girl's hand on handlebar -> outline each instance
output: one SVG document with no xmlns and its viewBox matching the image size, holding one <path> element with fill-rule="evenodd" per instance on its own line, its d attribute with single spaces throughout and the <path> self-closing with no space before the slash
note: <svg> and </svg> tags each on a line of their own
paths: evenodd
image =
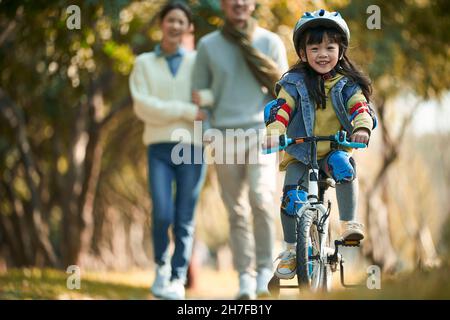
<svg viewBox="0 0 450 320">
<path fill-rule="evenodd" d="M 352 135 L 351 134 L 350 141 L 353 142 L 363 143 L 367 145 L 369 141 L 370 137 L 369 131 L 368 130 L 364 128 L 359 128 L 361 129 L 357 129 Z"/>
<path fill-rule="evenodd" d="M 268 137 L 267 135 L 263 141 L 262 147 L 267 150 L 270 149 L 274 148 L 279 146 L 279 136 L 275 135 L 269 135 Z"/>
</svg>

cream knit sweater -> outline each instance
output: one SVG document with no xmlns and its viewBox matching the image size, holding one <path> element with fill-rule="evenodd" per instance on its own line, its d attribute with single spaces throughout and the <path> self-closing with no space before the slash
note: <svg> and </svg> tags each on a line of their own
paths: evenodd
<svg viewBox="0 0 450 320">
<path fill-rule="evenodd" d="M 141 54 L 137 58 L 129 79 L 129 84 L 132 98 L 134 111 L 139 119 L 143 121 L 145 125 L 143 136 L 143 141 L 146 145 L 163 142 L 180 142 L 193 143 L 198 145 L 202 143 L 202 132 L 197 132 L 194 136 L 194 121 L 199 107 L 191 102 L 191 81 L 192 71 L 196 56 L 196 52 L 186 52 L 175 77 L 172 74 L 166 60 L 163 56 L 158 56 L 153 52 Z M 211 106 L 213 101 L 212 93 L 208 90 L 201 90 L 200 95 L 203 106 Z"/>
</svg>

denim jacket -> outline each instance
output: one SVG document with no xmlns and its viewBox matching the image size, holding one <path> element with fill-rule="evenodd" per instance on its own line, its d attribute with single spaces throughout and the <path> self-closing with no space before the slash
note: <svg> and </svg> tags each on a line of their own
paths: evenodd
<svg viewBox="0 0 450 320">
<path fill-rule="evenodd" d="M 296 102 L 296 106 L 294 112 L 291 116 L 291 120 L 287 128 L 287 136 L 291 138 L 306 136 L 312 136 L 313 132 L 315 117 L 315 105 L 309 96 L 305 82 L 301 73 L 295 72 L 291 72 L 285 74 L 282 78 L 276 85 L 276 92 L 278 93 L 282 87 L 286 90 L 289 95 L 293 97 Z M 343 128 L 350 135 L 353 131 L 353 125 L 351 124 L 346 106 L 348 101 L 360 88 L 357 84 L 353 83 L 351 80 L 344 76 L 332 87 L 330 93 L 334 110 Z M 286 147 L 286 152 L 291 155 L 304 164 L 308 165 L 310 161 L 310 143 L 304 143 Z"/>
</svg>

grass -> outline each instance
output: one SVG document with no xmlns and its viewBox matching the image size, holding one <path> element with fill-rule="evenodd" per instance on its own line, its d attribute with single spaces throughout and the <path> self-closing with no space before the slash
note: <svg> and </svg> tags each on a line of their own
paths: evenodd
<svg viewBox="0 0 450 320">
<path fill-rule="evenodd" d="M 75 289 L 71 290 L 67 288 L 67 279 L 69 275 L 61 271 L 45 269 L 13 269 L 4 274 L 0 275 L 0 298 L 3 299 L 146 299 L 149 293 L 146 287 L 142 285 L 134 283 L 125 277 L 119 277 L 114 273 L 101 275 L 97 273 L 82 274 L 81 286 L 79 290 Z"/>
<path fill-rule="evenodd" d="M 81 274 L 81 289 L 68 290 L 66 283 L 69 275 L 62 271 L 47 269 L 11 269 L 6 273 L 0 274 L 0 299 L 106 299 L 135 300 L 152 299 L 148 289 L 153 279 L 153 272 L 149 270 L 141 270 L 126 272 L 87 272 Z M 299 296 L 296 290 L 282 290 L 281 299 L 403 299 L 450 299 L 450 275 L 448 266 L 426 271 L 418 271 L 403 274 L 392 277 L 383 276 L 381 290 L 370 290 L 366 288 L 352 289 L 344 289 L 339 286 L 339 280 L 335 279 L 335 291 L 331 293 L 305 293 Z M 233 270 L 218 271 L 206 267 L 200 271 L 197 288 L 187 291 L 187 299 L 233 299 L 238 288 L 237 275 Z M 364 278 L 359 277 L 364 285 Z M 353 275 L 353 281 L 357 277 Z"/>
<path fill-rule="evenodd" d="M 68 290 L 67 279 L 71 275 L 59 270 L 47 269 L 11 269 L 6 273 L 0 274 L 0 299 L 113 299 L 128 300 L 153 299 L 148 289 L 153 280 L 153 270 L 136 270 L 128 272 L 86 272 L 81 274 L 80 289 Z M 237 277 L 233 271 L 218 272 L 209 268 L 201 270 L 201 274 L 196 289 L 186 291 L 189 299 L 232 299 L 234 294 L 237 290 Z"/>
</svg>

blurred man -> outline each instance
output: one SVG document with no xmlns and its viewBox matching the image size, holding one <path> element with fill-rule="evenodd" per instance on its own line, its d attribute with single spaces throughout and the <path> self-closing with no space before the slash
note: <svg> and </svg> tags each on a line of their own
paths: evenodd
<svg viewBox="0 0 450 320">
<path fill-rule="evenodd" d="M 211 110 L 210 125 L 223 132 L 227 129 L 259 129 L 264 127 L 263 108 L 272 98 L 272 93 L 275 83 L 287 68 L 286 50 L 280 38 L 275 34 L 258 26 L 256 20 L 251 17 L 255 7 L 255 0 L 221 0 L 221 7 L 225 16 L 225 23 L 222 29 L 207 35 L 199 41 L 198 52 L 193 75 L 193 101 L 207 99 L 198 94 L 203 89 L 211 89 L 214 96 L 214 105 Z M 242 163 L 215 164 L 222 193 L 222 198 L 229 214 L 230 232 L 230 240 L 234 267 L 239 273 L 239 288 L 238 299 L 249 299 L 268 294 L 267 285 L 272 275 L 272 260 L 274 237 L 273 199 L 276 183 L 275 157 L 261 157 L 257 164 Z M 237 149 L 244 149 L 246 159 L 252 153 L 257 151 L 257 141 L 245 146 L 238 146 Z M 253 236 L 249 210 L 250 206 L 253 219 Z M 224 157 L 232 160 L 235 155 Z M 226 152 L 233 152 L 227 148 Z M 256 271 L 253 263 L 256 262 Z"/>
</svg>

